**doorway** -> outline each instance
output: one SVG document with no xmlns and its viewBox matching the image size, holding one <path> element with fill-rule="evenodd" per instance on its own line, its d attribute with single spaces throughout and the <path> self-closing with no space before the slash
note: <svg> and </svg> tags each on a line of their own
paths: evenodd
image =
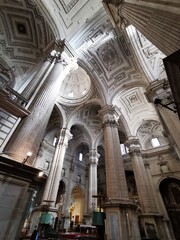
<svg viewBox="0 0 180 240">
<path fill-rule="evenodd" d="M 180 240 L 180 180 L 172 178 L 167 178 L 169 179 L 164 179 L 160 184 L 160 191 L 166 208 L 172 225 L 173 230 L 176 240 Z"/>
</svg>

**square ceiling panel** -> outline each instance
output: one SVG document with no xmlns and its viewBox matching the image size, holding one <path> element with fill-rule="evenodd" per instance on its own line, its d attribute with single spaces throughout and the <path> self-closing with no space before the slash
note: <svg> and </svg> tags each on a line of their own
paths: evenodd
<svg viewBox="0 0 180 240">
<path fill-rule="evenodd" d="M 10 20 L 13 27 L 11 30 L 12 31 L 12 35 L 14 40 L 21 40 L 21 38 L 24 42 L 25 38 L 27 42 L 33 41 L 32 26 L 29 18 L 22 16 L 11 15 L 10 17 L 9 15 L 9 20 Z"/>
<path fill-rule="evenodd" d="M 20 34 L 27 35 L 26 25 L 25 24 L 20 22 L 16 22 L 17 32 Z"/>
<path fill-rule="evenodd" d="M 37 46 L 37 40 L 36 27 L 34 19 L 34 17 L 31 11 L 26 11 L 20 12 L 22 11 L 13 12 L 9 9 L 3 9 L 4 22 L 6 22 L 5 27 L 6 25 L 6 30 L 7 38 L 9 46 L 13 46 L 16 45 L 16 46 L 36 48 Z"/>
</svg>

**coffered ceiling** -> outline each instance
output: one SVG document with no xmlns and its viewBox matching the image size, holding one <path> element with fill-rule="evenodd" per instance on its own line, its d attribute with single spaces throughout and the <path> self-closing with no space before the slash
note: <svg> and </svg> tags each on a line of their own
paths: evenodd
<svg viewBox="0 0 180 240">
<path fill-rule="evenodd" d="M 10 67 L 14 64 L 16 67 L 17 75 L 25 73 L 29 69 L 33 66 L 38 63 L 42 56 L 43 49 L 49 44 L 54 37 L 52 32 L 50 28 L 45 20 L 42 16 L 38 9 L 34 4 L 33 1 L 23 0 L 0 0 L 0 42 L 1 58 L 6 60 Z"/>
<path fill-rule="evenodd" d="M 11 67 L 15 67 L 16 80 L 21 79 L 21 81 L 27 76 L 33 67 L 37 66 L 38 62 L 44 58 L 43 51 L 54 39 L 65 39 L 77 60 L 80 67 L 84 69 L 90 77 L 94 91 L 98 97 L 103 99 L 105 104 L 117 104 L 124 114 L 126 121 L 132 124 L 134 113 L 140 118 L 138 107 L 143 109 L 142 114 L 149 110 L 148 102 L 144 101 L 144 90 L 149 83 L 149 80 L 144 73 L 142 65 L 140 63 L 144 62 L 144 57 L 149 56 L 146 65 L 153 63 L 151 58 L 148 64 L 149 57 L 153 56 L 149 53 L 142 55 L 140 61 L 134 51 L 141 48 L 139 46 L 134 48 L 126 30 L 117 29 L 113 27 L 107 14 L 104 8 L 101 0 L 68 0 L 64 1 L 56 0 L 0 0 L 0 59 L 0 67 L 4 61 Z M 64 100 L 63 105 L 69 104 L 68 100 Z M 75 79 L 80 87 L 80 79 Z M 72 97 L 72 91 L 68 91 L 69 96 Z M 152 48 L 155 53 L 154 58 L 157 56 L 157 52 Z M 141 53 L 143 53 L 144 49 L 141 49 Z M 67 86 L 64 82 L 62 86 Z M 73 86 L 69 79 L 71 87 Z M 63 95 L 63 98 L 67 97 Z"/>
</svg>

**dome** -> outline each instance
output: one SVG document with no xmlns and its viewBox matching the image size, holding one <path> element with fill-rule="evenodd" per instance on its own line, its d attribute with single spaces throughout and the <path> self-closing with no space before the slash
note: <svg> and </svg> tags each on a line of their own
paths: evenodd
<svg viewBox="0 0 180 240">
<path fill-rule="evenodd" d="M 65 78 L 62 83 L 60 91 L 60 101 L 66 103 L 75 104 L 80 103 L 86 99 L 89 95 L 91 87 L 91 82 L 90 78 L 86 72 L 85 70 L 78 66 L 77 68 L 73 68 Z"/>
</svg>

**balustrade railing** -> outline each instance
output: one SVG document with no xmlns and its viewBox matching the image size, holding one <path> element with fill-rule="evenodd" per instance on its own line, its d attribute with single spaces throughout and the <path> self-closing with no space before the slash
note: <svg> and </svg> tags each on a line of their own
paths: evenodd
<svg viewBox="0 0 180 240">
<path fill-rule="evenodd" d="M 28 100 L 26 99 L 17 92 L 10 87 L 9 87 L 7 83 L 4 79 L 0 78 L 0 90 L 2 90 L 4 94 L 7 94 L 8 98 L 11 100 L 15 103 L 24 108 L 25 108 L 26 104 L 27 106 Z"/>
</svg>

